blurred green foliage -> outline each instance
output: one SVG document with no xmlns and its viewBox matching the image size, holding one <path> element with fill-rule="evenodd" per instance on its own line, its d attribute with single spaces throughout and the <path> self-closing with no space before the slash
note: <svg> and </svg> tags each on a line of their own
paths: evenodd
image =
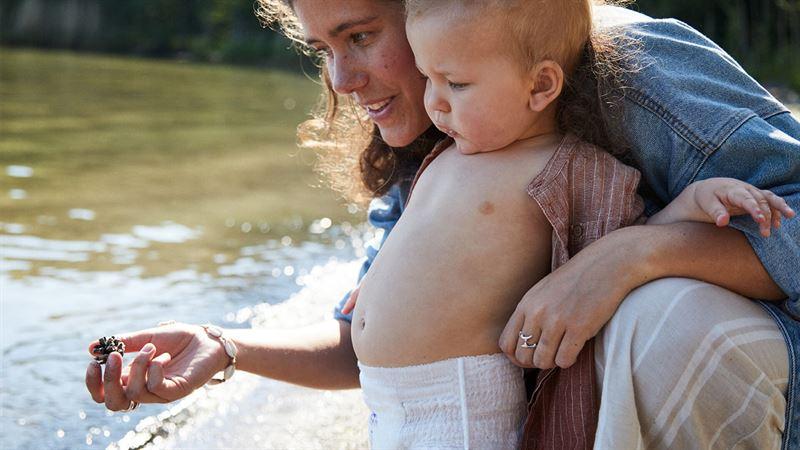
<svg viewBox="0 0 800 450">
<path fill-rule="evenodd" d="M 264 64 L 297 67 L 300 58 L 287 49 L 290 43 L 275 32 L 263 30 L 253 12 L 255 0 L 0 0 L 0 44 L 63 48 L 167 57 L 177 56 L 196 60 L 251 64 Z M 800 91 L 800 0 L 640 0 L 629 7 L 656 17 L 673 17 L 683 20 L 703 32 L 739 60 L 755 77 L 764 82 L 787 84 Z"/>
<path fill-rule="evenodd" d="M 294 67 L 298 65 L 299 59 L 295 52 L 287 51 L 291 43 L 277 33 L 263 28 L 254 14 L 254 0 L 0 0 L 0 43 L 13 46 L 27 46 L 131 54 L 154 57 L 179 57 L 193 60 Z"/>
<path fill-rule="evenodd" d="M 746 68 L 751 75 L 763 82 L 785 84 L 800 92 L 800 0 L 705 0 L 701 2 L 694 0 L 639 0 L 631 7 L 653 17 L 676 17 L 704 33 L 728 52 Z"/>
</svg>

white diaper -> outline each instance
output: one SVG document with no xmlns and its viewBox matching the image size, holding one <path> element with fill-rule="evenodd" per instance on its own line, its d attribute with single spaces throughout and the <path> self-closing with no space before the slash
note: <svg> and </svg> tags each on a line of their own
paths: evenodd
<svg viewBox="0 0 800 450">
<path fill-rule="evenodd" d="M 522 369 L 515 366 L 502 354 L 497 354 L 454 358 L 422 365 L 394 368 L 371 367 L 359 364 L 361 385 L 366 404 L 372 411 L 369 422 L 370 445 L 374 450 L 441 448 L 513 449 L 518 447 L 526 411 L 526 400 Z"/>
</svg>

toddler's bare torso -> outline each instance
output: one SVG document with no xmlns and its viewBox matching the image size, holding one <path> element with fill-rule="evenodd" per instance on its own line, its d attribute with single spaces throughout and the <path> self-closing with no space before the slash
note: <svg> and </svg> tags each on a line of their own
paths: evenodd
<svg viewBox="0 0 800 450">
<path fill-rule="evenodd" d="M 540 208 L 526 191 L 527 186 L 545 166 L 559 144 L 561 137 L 552 135 L 519 142 L 499 151 L 464 156 L 453 146 L 442 152 L 425 170 L 415 186 L 408 205 L 362 281 L 357 304 L 353 315 L 352 338 L 357 357 L 363 364 L 379 367 L 399 367 L 427 363 L 453 357 L 494 353 L 499 352 L 498 339 L 508 319 L 525 292 L 550 270 L 552 229 Z"/>
</svg>

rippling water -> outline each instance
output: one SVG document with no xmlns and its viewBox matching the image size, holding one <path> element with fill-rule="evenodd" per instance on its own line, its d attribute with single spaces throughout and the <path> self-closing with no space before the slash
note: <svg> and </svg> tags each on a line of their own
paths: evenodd
<svg viewBox="0 0 800 450">
<path fill-rule="evenodd" d="M 90 342 L 97 338 L 150 327 L 165 319 L 197 323 L 212 322 L 226 327 L 291 326 L 322 318 L 354 282 L 363 241 L 370 238 L 370 230 L 349 224 L 363 220 L 326 190 L 315 188 L 320 182 L 310 167 L 315 155 L 296 149 L 295 129 L 315 100 L 319 89 L 307 78 L 282 72 L 79 54 L 0 48 L 0 299 L 0 448 L 43 449 L 163 446 L 163 440 L 208 416 L 206 430 L 221 419 L 203 408 L 240 408 L 244 403 L 215 405 L 203 389 L 179 405 L 145 405 L 133 412 L 112 414 L 93 402 L 83 386 Z M 218 392 L 234 392 L 239 398 L 254 388 L 281 413 L 297 408 L 268 400 L 270 394 L 282 398 L 282 386 L 242 374 Z M 187 445 L 194 447 L 227 447 L 236 441 L 215 432 L 220 439 Z M 245 412 L 233 421 L 257 420 L 258 415 Z M 272 422 L 276 429 L 293 427 Z"/>
<path fill-rule="evenodd" d="M 294 243 L 268 238 L 262 244 L 243 247 L 237 256 L 229 261 L 220 260 L 215 273 L 200 273 L 192 269 L 177 270 L 162 276 L 145 278 L 141 276 L 142 269 L 134 265 L 116 272 L 89 272 L 67 267 L 40 269 L 40 275 L 16 278 L 11 273 L 27 268 L 33 261 L 78 263 L 104 255 L 123 255 L 127 252 L 147 248 L 153 241 L 166 240 L 175 246 L 185 245 L 193 235 L 175 223 L 126 236 L 105 237 L 97 242 L 52 240 L 26 235 L 0 235 L 0 282 L 2 286 L 2 347 L 3 361 L 2 390 L 3 424 L 0 442 L 11 443 L 16 448 L 61 448 L 104 447 L 122 438 L 144 418 L 171 410 L 164 406 L 149 406 L 127 414 L 111 414 L 91 400 L 83 386 L 83 376 L 89 357 L 85 347 L 95 338 L 152 326 L 161 320 L 170 319 L 194 323 L 209 322 L 234 327 L 295 325 L 329 314 L 331 306 L 354 281 L 357 267 L 352 261 L 359 255 L 362 239 L 370 237 L 370 232 L 349 226 L 334 226 L 321 233 L 309 233 L 305 241 Z M 314 290 L 314 298 L 293 302 L 283 313 L 279 322 L 270 308 L 298 295 L 309 297 L 308 290 Z"/>
</svg>

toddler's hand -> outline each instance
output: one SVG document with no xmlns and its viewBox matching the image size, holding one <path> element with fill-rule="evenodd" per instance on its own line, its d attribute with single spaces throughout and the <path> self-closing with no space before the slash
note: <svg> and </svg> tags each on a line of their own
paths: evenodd
<svg viewBox="0 0 800 450">
<path fill-rule="evenodd" d="M 356 303 L 360 288 L 360 286 L 351 292 L 350 296 L 343 306 L 342 311 L 343 314 L 349 314 L 354 308 Z"/>
<path fill-rule="evenodd" d="M 693 183 L 693 198 L 696 204 L 707 216 L 710 221 L 721 227 L 728 226 L 731 216 L 749 214 L 760 226 L 760 231 L 763 237 L 769 237 L 771 227 L 780 228 L 782 216 L 788 219 L 794 217 L 795 213 L 782 198 L 767 190 L 759 189 L 745 182 L 729 178 L 713 178 Z"/>
</svg>

